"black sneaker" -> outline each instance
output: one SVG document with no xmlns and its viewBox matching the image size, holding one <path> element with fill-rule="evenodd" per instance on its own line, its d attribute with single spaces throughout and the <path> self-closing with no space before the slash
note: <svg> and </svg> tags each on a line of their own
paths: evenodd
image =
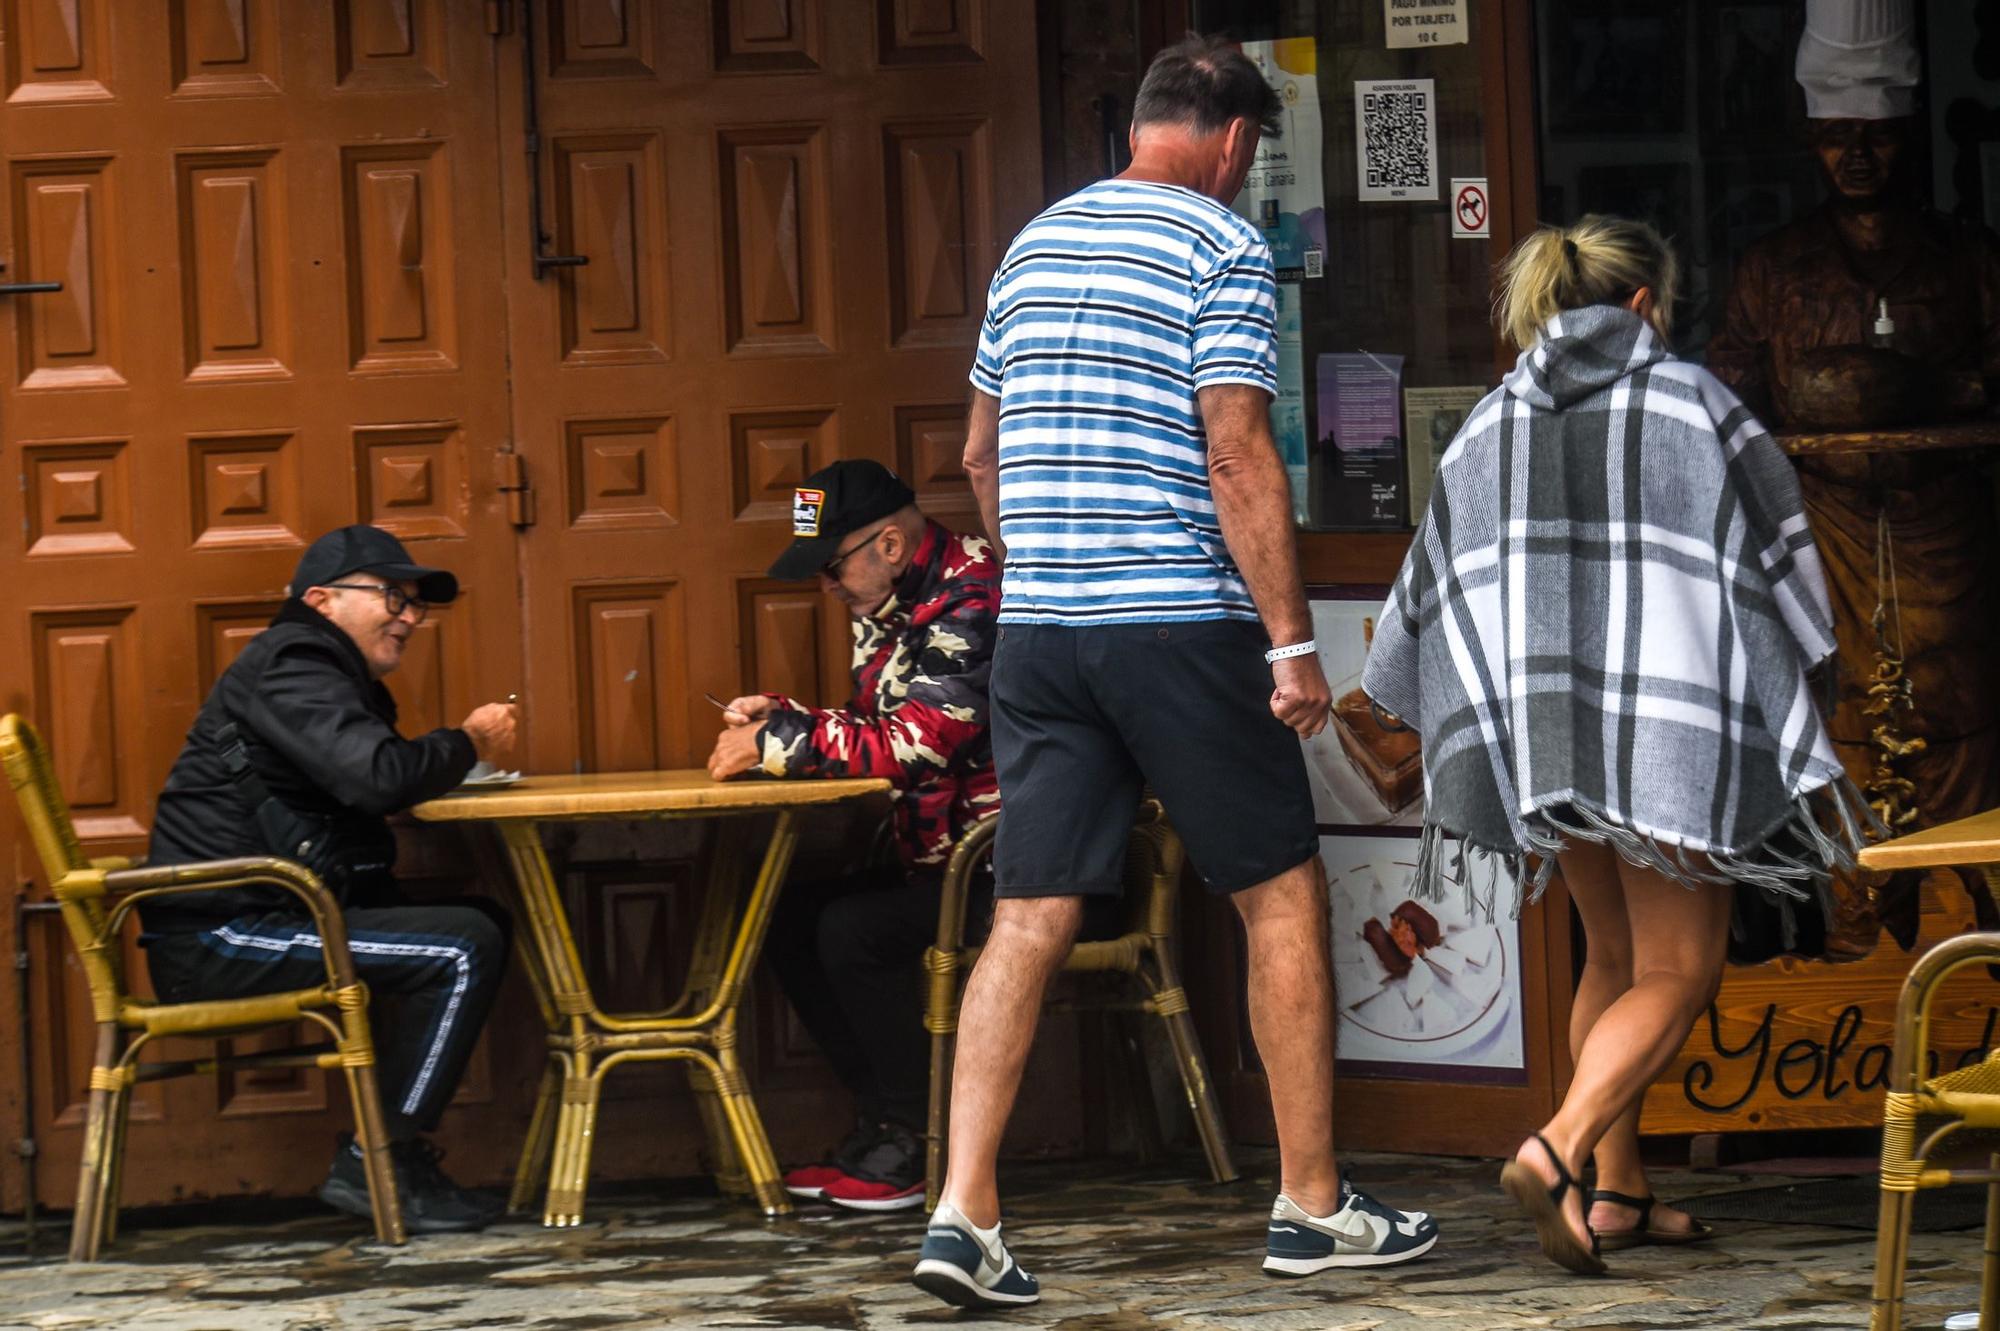
<svg viewBox="0 0 2000 1331">
<path fill-rule="evenodd" d="M 857 1123 L 840 1145 L 817 1163 L 792 1169 L 783 1176 L 782 1185 L 790 1195 L 805 1200 L 822 1200 L 828 1185 L 848 1175 L 862 1157 L 873 1145 L 883 1130 L 881 1125 L 863 1120 Z"/>
<path fill-rule="evenodd" d="M 443 1152 L 430 1142 L 420 1139 L 389 1146 L 406 1231 L 412 1234 L 477 1231 L 493 1223 L 504 1214 L 504 1206 L 496 1200 L 465 1191 L 452 1182 L 438 1167 Z M 320 1199 L 336 1209 L 362 1218 L 373 1218 L 362 1155 L 351 1134 L 342 1133 L 328 1177 L 318 1192 Z"/>
<path fill-rule="evenodd" d="M 925 1141 L 900 1123 L 884 1122 L 875 1141 L 845 1173 L 823 1185 L 823 1199 L 839 1207 L 863 1211 L 896 1211 L 923 1206 L 925 1183 Z"/>
</svg>

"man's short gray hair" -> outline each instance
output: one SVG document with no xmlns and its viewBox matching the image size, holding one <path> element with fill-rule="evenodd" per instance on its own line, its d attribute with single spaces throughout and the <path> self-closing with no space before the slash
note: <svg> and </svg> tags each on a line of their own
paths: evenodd
<svg viewBox="0 0 2000 1331">
<path fill-rule="evenodd" d="M 1133 126 L 1178 125 L 1200 135 L 1215 134 L 1240 116 L 1257 122 L 1266 137 L 1279 134 L 1283 102 L 1252 61 L 1235 45 L 1220 37 L 1191 34 L 1156 55 L 1144 77 L 1133 108 Z"/>
</svg>

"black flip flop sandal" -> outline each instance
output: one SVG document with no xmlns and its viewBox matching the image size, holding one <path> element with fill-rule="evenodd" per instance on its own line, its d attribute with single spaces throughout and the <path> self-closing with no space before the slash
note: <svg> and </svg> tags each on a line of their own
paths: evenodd
<svg viewBox="0 0 2000 1331">
<path fill-rule="evenodd" d="M 1587 1249 L 1576 1237 L 1562 1213 L 1561 1204 L 1570 1191 L 1584 1192 L 1563 1160 L 1539 1132 L 1532 1134 L 1555 1168 L 1559 1180 L 1554 1187 L 1545 1186 L 1538 1175 L 1518 1161 L 1510 1160 L 1501 1171 L 1501 1185 L 1534 1224 L 1542 1252 L 1558 1265 L 1580 1275 L 1602 1275 L 1606 1270 L 1596 1232 L 1585 1226 L 1592 1239 Z"/>
<path fill-rule="evenodd" d="M 1657 1199 L 1651 1196 L 1638 1197 L 1599 1187 L 1590 1191 L 1591 1204 L 1603 1201 L 1638 1211 L 1638 1219 L 1631 1228 L 1601 1232 L 1600 1237 L 1601 1251 L 1617 1251 L 1643 1246 L 1684 1246 L 1712 1239 L 1716 1233 L 1713 1228 L 1690 1216 L 1691 1228 L 1684 1231 L 1666 1231 L 1652 1229 L 1651 1215 Z"/>
</svg>

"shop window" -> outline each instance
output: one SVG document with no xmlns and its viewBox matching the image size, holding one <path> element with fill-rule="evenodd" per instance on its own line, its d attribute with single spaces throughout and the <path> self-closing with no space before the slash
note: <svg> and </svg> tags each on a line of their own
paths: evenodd
<svg viewBox="0 0 2000 1331">
<path fill-rule="evenodd" d="M 1212 0 L 1191 7 L 1197 30 L 1226 33 L 1269 62 L 1267 73 L 1287 96 L 1287 133 L 1276 141 L 1296 176 L 1248 189 L 1238 208 L 1265 226 L 1280 263 L 1282 390 L 1272 416 L 1293 473 L 1296 517 L 1308 530 L 1408 529 L 1427 489 L 1432 460 L 1454 433 L 1461 414 L 1494 383 L 1490 241 L 1479 236 L 1454 236 L 1454 181 L 1483 181 L 1486 176 L 1479 2 L 1438 6 L 1458 20 L 1435 34 L 1449 41 L 1391 48 L 1384 0 Z M 1480 232 L 1491 207 L 1482 193 L 1467 209 Z"/>
</svg>

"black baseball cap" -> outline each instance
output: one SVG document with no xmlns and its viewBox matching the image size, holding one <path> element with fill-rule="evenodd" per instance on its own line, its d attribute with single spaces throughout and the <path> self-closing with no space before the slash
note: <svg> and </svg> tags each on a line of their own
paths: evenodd
<svg viewBox="0 0 2000 1331">
<path fill-rule="evenodd" d="M 352 573 L 365 572 L 396 581 L 416 582 L 420 599 L 435 605 L 452 602 L 458 593 L 458 581 L 451 572 L 416 564 L 398 538 L 376 526 L 357 524 L 330 531 L 313 542 L 301 558 L 289 587 L 291 596 L 302 596 L 309 587 L 330 585 Z"/>
<path fill-rule="evenodd" d="M 852 532 L 895 513 L 915 502 L 915 495 L 891 470 L 873 460 L 842 460 L 820 469 L 794 490 L 792 512 L 794 539 L 767 571 L 771 578 L 799 581 L 813 576 L 840 553 L 841 540 Z"/>
</svg>

